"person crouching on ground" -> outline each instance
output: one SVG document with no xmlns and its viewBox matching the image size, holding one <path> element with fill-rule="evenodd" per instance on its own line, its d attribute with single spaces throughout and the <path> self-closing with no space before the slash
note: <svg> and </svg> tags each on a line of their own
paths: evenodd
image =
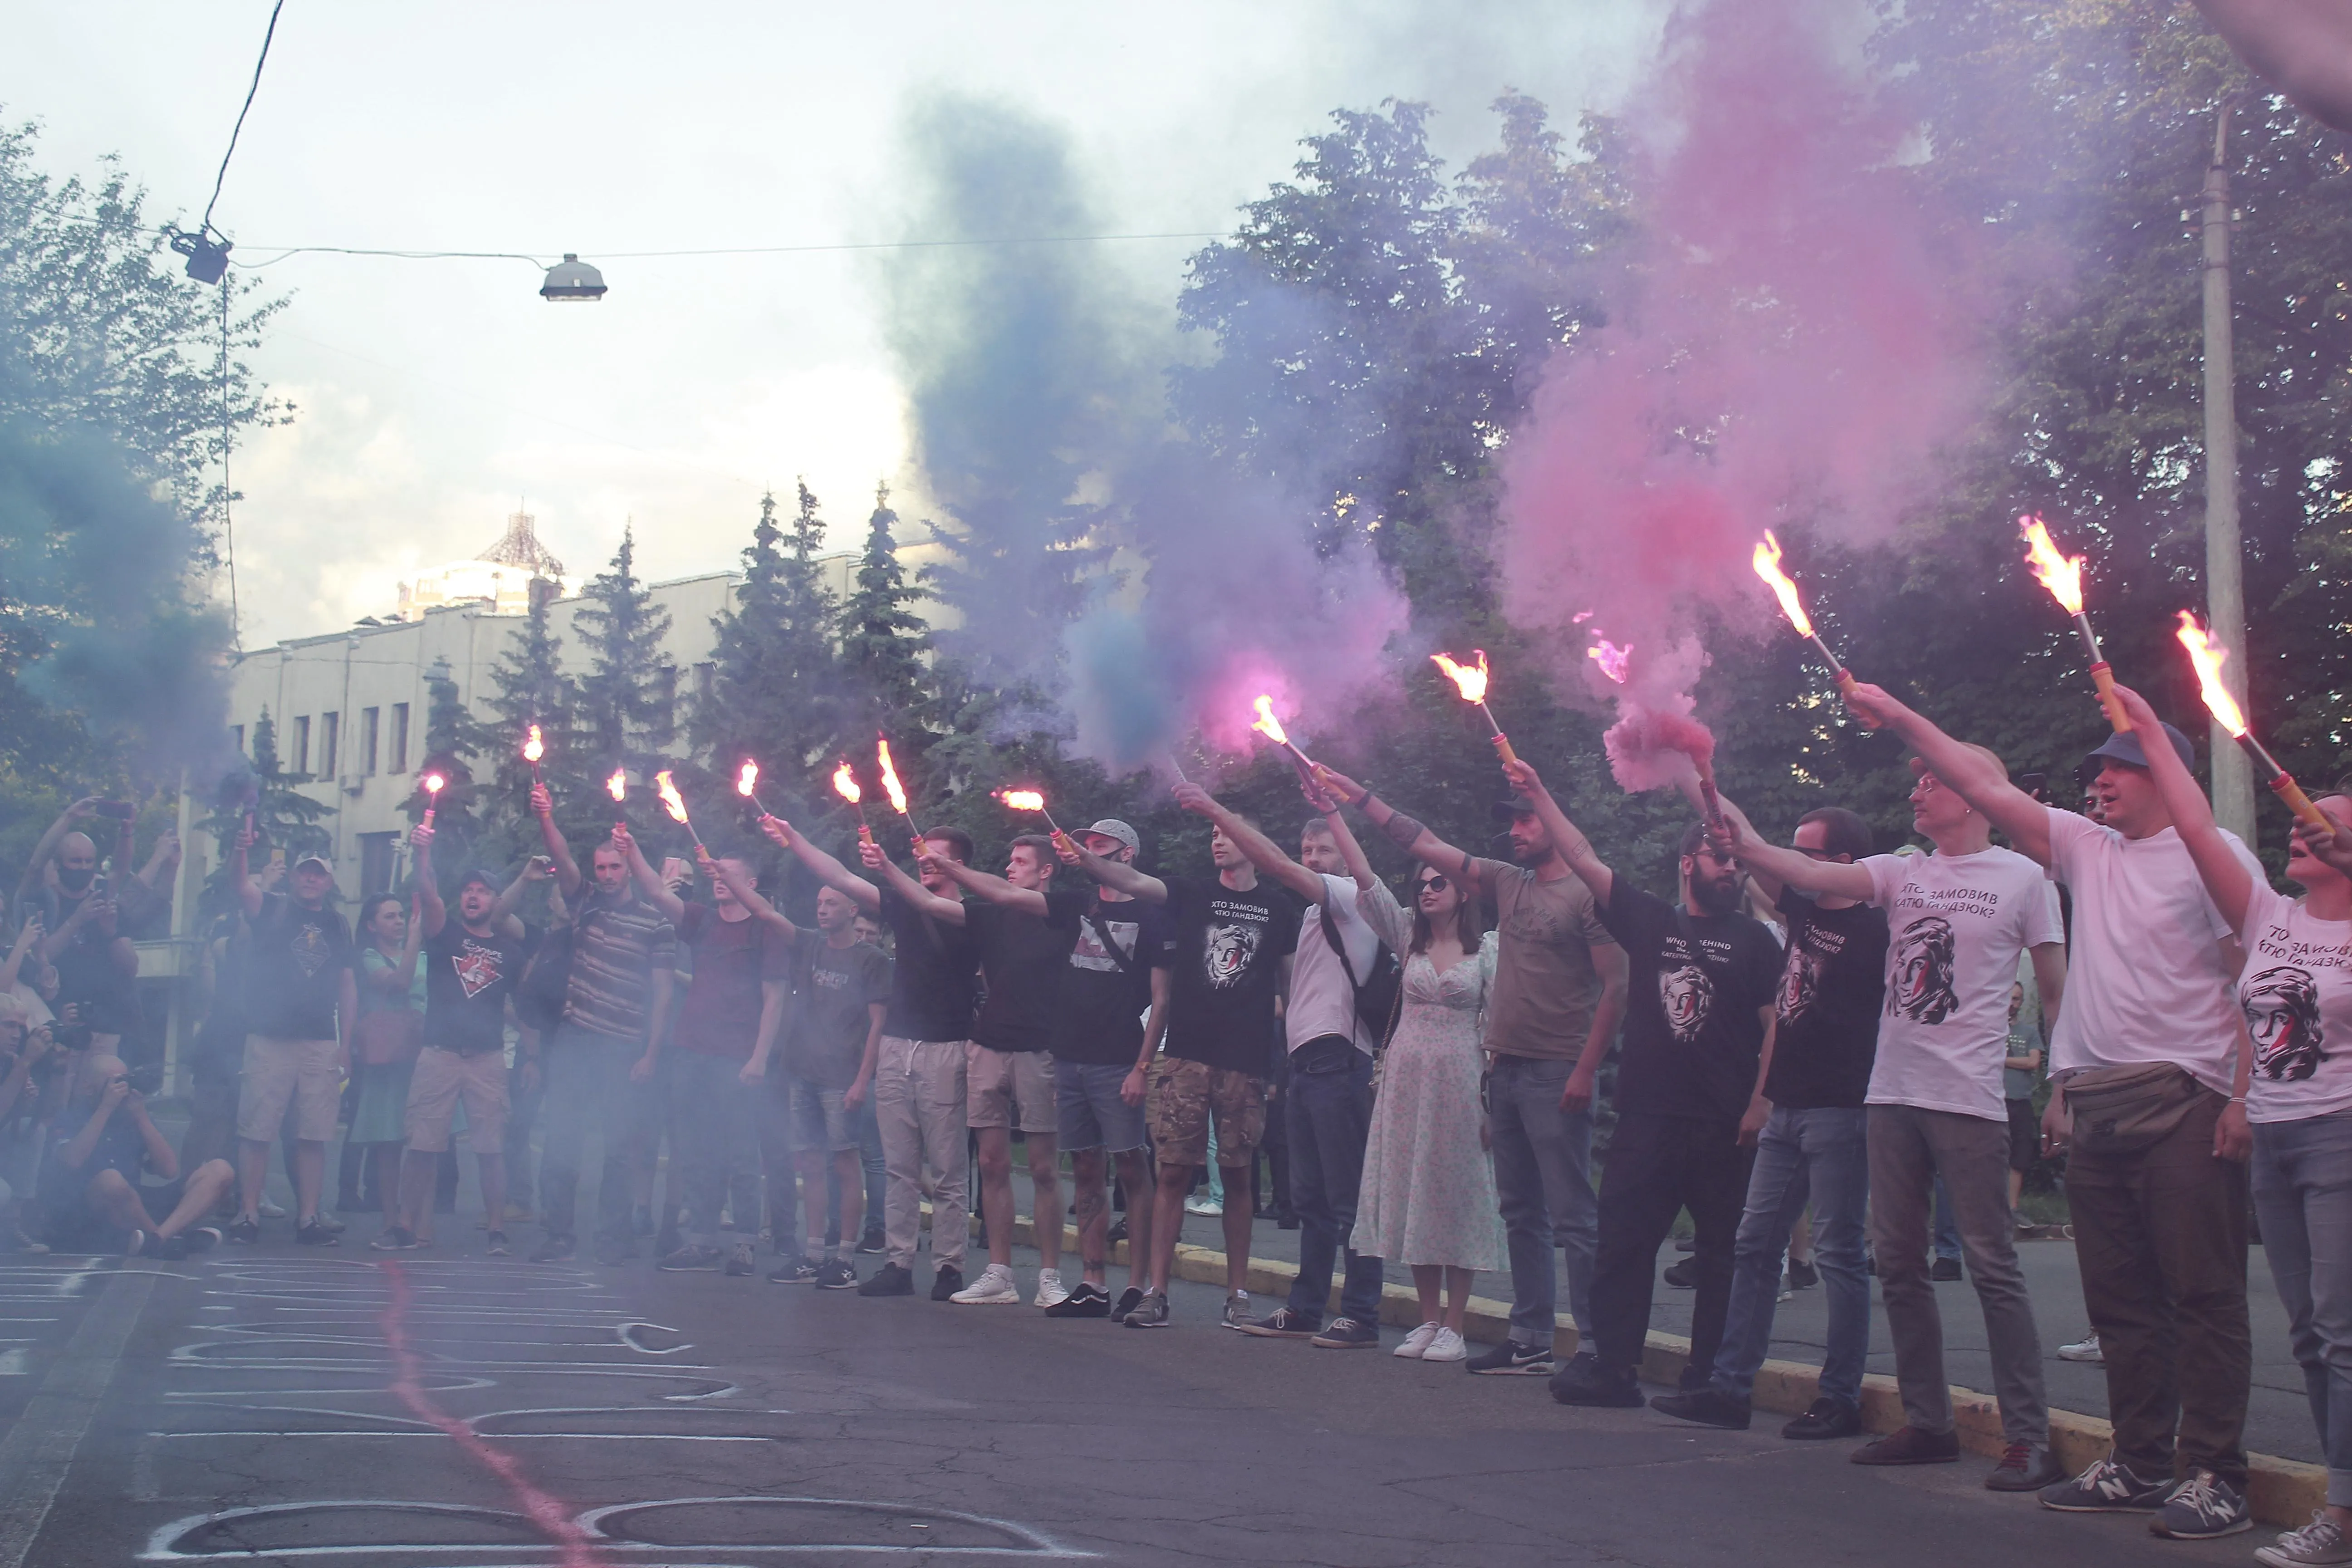
<svg viewBox="0 0 2352 1568">
<path fill-rule="evenodd" d="M 236 1176 L 226 1159 L 210 1159 L 182 1179 L 176 1155 L 150 1116 L 143 1097 L 131 1088 L 126 1065 L 115 1056 L 92 1055 L 80 1061 L 68 1106 L 58 1120 L 47 1169 L 39 1184 L 47 1216 L 47 1242 L 57 1251 L 110 1252 L 177 1258 L 219 1243 L 220 1231 L 195 1224 L 229 1191 Z M 142 1169 L 164 1178 L 161 1185 L 142 1184 Z"/>
</svg>

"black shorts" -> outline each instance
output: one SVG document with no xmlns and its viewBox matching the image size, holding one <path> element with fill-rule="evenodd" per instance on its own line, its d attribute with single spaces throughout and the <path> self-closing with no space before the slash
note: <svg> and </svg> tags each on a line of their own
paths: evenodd
<svg viewBox="0 0 2352 1568">
<path fill-rule="evenodd" d="M 2040 1137 L 2040 1119 L 2032 1100 L 2006 1100 L 2010 1134 L 2010 1166 L 2012 1171 L 2021 1173 L 2030 1171 L 2038 1156 Z"/>
<path fill-rule="evenodd" d="M 48 1206 L 44 1238 L 54 1251 L 76 1253 L 108 1254 L 123 1253 L 129 1246 L 130 1233 L 113 1225 L 108 1217 L 86 1206 L 79 1193 L 71 1198 L 52 1203 Z M 151 1218 L 166 1219 L 185 1195 L 185 1178 L 157 1184 L 134 1184 Z"/>
</svg>

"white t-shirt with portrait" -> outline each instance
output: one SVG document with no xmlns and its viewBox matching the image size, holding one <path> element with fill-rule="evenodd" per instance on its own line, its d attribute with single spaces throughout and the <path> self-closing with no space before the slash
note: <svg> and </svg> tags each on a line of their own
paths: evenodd
<svg viewBox="0 0 2352 1568">
<path fill-rule="evenodd" d="M 2218 1093 L 2231 1094 L 2240 1031 L 2231 983 L 2219 944 L 2235 934 L 2207 894 L 2186 846 L 2174 827 L 2136 841 L 2070 810 L 2046 808 L 2052 853 L 2049 874 L 2073 893 L 2073 926 L 2068 984 L 2050 1047 L 2052 1076 L 2099 1066 L 2179 1065 Z M 2224 829 L 2221 835 L 2258 886 L 2267 886 L 2266 874 L 2240 840 Z"/>
<path fill-rule="evenodd" d="M 1861 863 L 1873 878 L 1872 903 L 1888 914 L 1886 994 L 1866 1103 L 1916 1107 L 2005 1121 L 2002 1071 L 2008 1050 L 2010 994 L 2025 949 L 2064 940 L 2055 889 L 2034 861 L 2004 847 L 1964 855 L 1920 854 L 1872 856 Z"/>
<path fill-rule="evenodd" d="M 2352 1109 L 2352 922 L 2322 920 L 2309 914 L 2304 904 L 2257 880 L 2247 908 L 2242 937 L 2247 954 L 2237 992 L 2255 1051 L 2246 1110 L 2251 1122 L 2293 1121 Z"/>
</svg>

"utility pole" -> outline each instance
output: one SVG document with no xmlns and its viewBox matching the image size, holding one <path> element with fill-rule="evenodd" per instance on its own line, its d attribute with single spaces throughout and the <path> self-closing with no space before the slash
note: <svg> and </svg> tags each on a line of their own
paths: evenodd
<svg viewBox="0 0 2352 1568">
<path fill-rule="evenodd" d="M 2234 98 L 2225 98 L 2218 109 L 2212 153 L 2202 187 L 2203 415 L 2206 491 L 2207 617 L 2211 635 L 2231 653 L 2222 676 L 2242 709 L 2246 704 L 2247 652 L 2240 523 L 2230 257 L 2231 206 L 2224 155 Z M 2249 759 L 2217 721 L 2210 725 L 2210 762 L 2212 804 L 2217 822 L 2252 845 L 2255 830 L 2254 795 Z"/>
</svg>

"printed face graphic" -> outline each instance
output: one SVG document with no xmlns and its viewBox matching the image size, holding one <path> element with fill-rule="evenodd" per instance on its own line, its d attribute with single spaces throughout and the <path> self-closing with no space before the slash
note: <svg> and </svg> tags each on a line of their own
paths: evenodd
<svg viewBox="0 0 2352 1568">
<path fill-rule="evenodd" d="M 1803 1017 L 1811 1010 L 1819 994 L 1825 958 L 1798 942 L 1790 947 L 1778 1001 L 1778 1018 L 1783 1025 Z"/>
<path fill-rule="evenodd" d="M 502 974 L 500 955 L 497 948 L 481 946 L 468 940 L 452 960 L 455 972 L 467 996 L 471 998 L 497 982 Z"/>
<path fill-rule="evenodd" d="M 2260 972 L 2244 984 L 2241 995 L 2248 1027 L 2256 1050 L 2255 1071 L 2273 1081 L 2297 1081 L 2313 1077 L 2325 1054 L 2316 987 L 2311 974 L 2301 968 L 2283 965 Z"/>
<path fill-rule="evenodd" d="M 1913 921 L 1894 940 L 1892 971 L 1886 1003 L 1888 1014 L 1927 1024 L 1939 1024 L 1958 1009 L 1953 976 L 1955 937 L 1950 922 L 1939 916 L 1928 915 Z"/>
<path fill-rule="evenodd" d="M 1219 924 L 1208 927 L 1205 935 L 1203 955 L 1205 979 L 1213 989 L 1224 990 L 1237 985 L 1248 970 L 1261 941 L 1261 928 L 1254 925 Z"/>
<path fill-rule="evenodd" d="M 1685 963 L 1681 966 L 1662 970 L 1660 979 L 1661 998 L 1669 1027 L 1677 1041 L 1686 1043 L 1696 1039 L 1706 1025 L 1715 997 L 1712 979 L 1696 963 Z"/>
</svg>

